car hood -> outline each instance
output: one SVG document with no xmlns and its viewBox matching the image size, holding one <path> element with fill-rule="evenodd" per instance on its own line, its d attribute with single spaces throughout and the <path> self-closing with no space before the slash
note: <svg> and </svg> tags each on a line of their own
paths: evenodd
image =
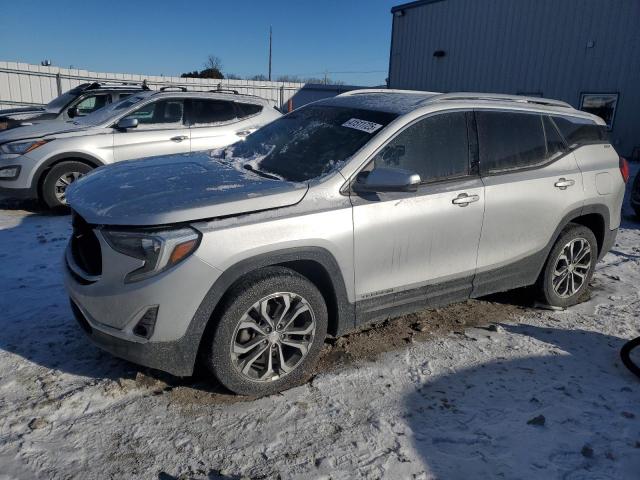
<svg viewBox="0 0 640 480">
<path fill-rule="evenodd" d="M 44 107 L 16 107 L 18 108 L 13 108 L 0 110 L 0 118 L 5 117 L 10 117 L 17 114 L 40 114 L 45 112 Z"/>
<path fill-rule="evenodd" d="M 71 185 L 67 191 L 67 200 L 70 206 L 89 223 L 96 224 L 131 226 L 149 226 L 191 221 L 252 212 L 294 205 L 303 199 L 308 189 L 308 184 L 268 179 L 246 170 L 222 163 L 204 152 L 199 153 L 154 157 L 146 159 L 122 162 L 97 169 Z"/>
<path fill-rule="evenodd" d="M 90 125 L 77 125 L 69 121 L 51 120 L 20 126 L 17 128 L 11 128 L 0 132 L 0 144 L 12 141 L 16 141 L 25 139 L 38 138 L 51 135 L 85 130 L 93 127 Z"/>
</svg>

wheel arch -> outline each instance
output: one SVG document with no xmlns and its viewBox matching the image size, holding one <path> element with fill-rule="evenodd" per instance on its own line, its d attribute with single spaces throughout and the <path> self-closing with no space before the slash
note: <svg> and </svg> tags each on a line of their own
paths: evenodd
<svg viewBox="0 0 640 480">
<path fill-rule="evenodd" d="M 202 340 L 214 323 L 213 321 L 224 304 L 226 296 L 236 283 L 249 274 L 263 268 L 277 266 L 288 268 L 295 271 L 309 280 L 319 289 L 325 300 L 328 312 L 328 334 L 338 336 L 354 327 L 355 306 L 349 302 L 343 276 L 335 257 L 327 250 L 320 247 L 303 247 L 286 249 L 267 253 L 245 259 L 226 269 L 214 283 L 205 296 L 191 322 L 186 334 L 190 339 L 189 344 L 194 348 L 193 355 L 194 364 L 202 348 Z"/>
<path fill-rule="evenodd" d="M 76 161 L 84 163 L 94 168 L 97 168 L 106 164 L 93 156 L 82 152 L 66 152 L 51 157 L 44 162 L 37 168 L 32 181 L 32 185 L 36 186 L 38 196 L 41 195 L 42 184 L 49 170 L 56 165 L 66 161 Z"/>
</svg>

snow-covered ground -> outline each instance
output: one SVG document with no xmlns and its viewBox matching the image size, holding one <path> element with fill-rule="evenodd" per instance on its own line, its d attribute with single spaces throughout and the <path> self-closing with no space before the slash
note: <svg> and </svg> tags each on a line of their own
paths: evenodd
<svg viewBox="0 0 640 480">
<path fill-rule="evenodd" d="M 409 337 L 399 344 L 392 327 L 376 330 L 375 342 L 387 335 L 390 347 L 374 361 L 354 353 L 352 361 L 321 371 L 311 383 L 271 397 L 251 401 L 217 392 L 215 387 L 198 380 L 179 380 L 152 374 L 102 352 L 91 345 L 73 320 L 60 279 L 61 257 L 69 230 L 69 217 L 28 212 L 7 204 L 0 212 L 0 479 L 61 478 L 235 479 L 242 478 L 323 479 L 532 478 L 597 479 L 640 478 L 640 381 L 623 368 L 617 354 L 625 340 L 640 335 L 640 224 L 625 205 L 624 222 L 615 247 L 598 266 L 591 300 L 561 313 L 497 303 L 473 302 L 464 307 L 468 318 L 490 311 L 501 324 L 492 328 L 470 327 L 455 332 Z M 421 322 L 456 314 L 455 307 L 422 314 Z M 373 335 L 363 334 L 341 342 L 373 342 Z M 330 351 L 322 365 L 331 363 Z"/>
</svg>

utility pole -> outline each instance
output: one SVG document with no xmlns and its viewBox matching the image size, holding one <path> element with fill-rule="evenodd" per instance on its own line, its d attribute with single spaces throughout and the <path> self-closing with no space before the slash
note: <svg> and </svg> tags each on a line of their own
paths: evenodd
<svg viewBox="0 0 640 480">
<path fill-rule="evenodd" d="M 268 80 L 271 81 L 272 79 L 272 26 L 270 26 L 269 39 L 269 55 L 268 76 Z"/>
</svg>

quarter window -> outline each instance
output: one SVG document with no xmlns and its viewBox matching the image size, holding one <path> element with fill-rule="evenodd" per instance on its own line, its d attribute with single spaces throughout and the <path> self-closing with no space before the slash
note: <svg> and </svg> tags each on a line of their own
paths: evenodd
<svg viewBox="0 0 640 480">
<path fill-rule="evenodd" d="M 242 118 L 248 117 L 260 113 L 264 107 L 261 105 L 245 103 L 235 103 L 239 111 L 239 117 Z"/>
<path fill-rule="evenodd" d="M 172 124 L 182 124 L 183 116 L 183 101 L 179 99 L 169 99 L 165 100 L 161 100 L 147 104 L 127 116 L 126 118 L 134 118 L 138 120 L 140 126 L 168 126 Z"/>
<path fill-rule="evenodd" d="M 535 166 L 546 162 L 550 156 L 547 149 L 542 116 L 536 114 L 478 111 L 476 115 L 478 127 L 478 136 L 480 148 L 480 162 L 483 173 L 493 173 Z"/>
<path fill-rule="evenodd" d="M 598 125 L 591 120 L 575 117 L 564 117 L 554 116 L 553 120 L 571 148 L 574 148 L 584 144 L 602 143 L 608 141 L 608 134 L 606 126 Z"/>
<path fill-rule="evenodd" d="M 610 130 L 613 126 L 613 125 L 618 99 L 618 94 L 597 94 L 589 93 L 587 94 L 582 94 L 581 97 L 580 109 L 587 112 L 598 116 L 604 120 Z"/>
<path fill-rule="evenodd" d="M 224 122 L 234 120 L 236 117 L 236 113 L 233 102 L 218 100 L 209 100 L 193 99 L 191 102 L 191 123 L 194 125 L 203 125 Z"/>
<path fill-rule="evenodd" d="M 469 174 L 469 151 L 466 116 L 465 112 L 451 112 L 432 116 L 422 120 L 407 128 L 387 144 L 374 158 L 374 167 L 393 167 L 408 170 L 419 174 L 423 182 L 430 182 Z"/>
</svg>

